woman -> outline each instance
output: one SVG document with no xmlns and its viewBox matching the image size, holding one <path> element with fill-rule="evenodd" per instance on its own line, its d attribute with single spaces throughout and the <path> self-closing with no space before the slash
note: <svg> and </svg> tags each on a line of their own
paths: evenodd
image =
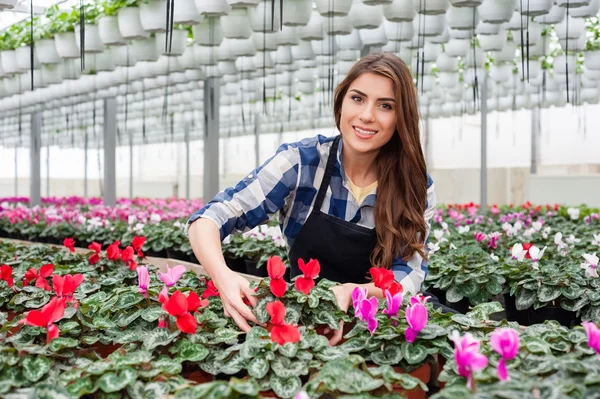
<svg viewBox="0 0 600 399">
<path fill-rule="evenodd" d="M 228 269 L 222 256 L 221 241 L 234 230 L 244 231 L 267 221 L 269 216 L 280 211 L 279 222 L 288 244 L 292 278 L 301 273 L 297 265 L 298 260 L 318 259 L 321 266 L 320 277 L 343 283 L 334 289 L 340 307 L 346 311 L 351 301 L 351 291 L 358 285 L 367 286 L 370 294 L 381 298 L 381 291 L 366 279 L 371 265 L 390 267 L 406 292 L 417 293 L 427 273 L 426 243 L 436 202 L 432 179 L 428 176 L 420 141 L 417 95 L 410 71 L 403 61 L 388 52 L 367 55 L 356 64 L 337 88 L 334 99 L 334 113 L 336 125 L 341 135 L 329 138 L 320 136 L 281 146 L 275 155 L 234 187 L 226 189 L 189 219 L 188 231 L 194 253 L 213 280 L 221 296 L 226 315 L 231 316 L 242 330 L 249 331 L 248 321 L 257 321 L 243 301 L 244 295 L 253 307 L 257 304 L 247 280 Z M 334 345 L 341 339 L 341 327 L 331 341 Z"/>
</svg>

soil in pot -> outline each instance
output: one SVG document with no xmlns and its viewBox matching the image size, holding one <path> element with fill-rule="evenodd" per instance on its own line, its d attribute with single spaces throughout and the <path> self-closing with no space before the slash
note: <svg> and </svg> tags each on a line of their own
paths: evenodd
<svg viewBox="0 0 600 399">
<path fill-rule="evenodd" d="M 235 257 L 224 256 L 225 261 L 227 265 L 232 271 L 240 273 L 247 273 L 246 267 L 246 263 L 243 258 L 233 258 Z"/>
<path fill-rule="evenodd" d="M 410 376 L 417 378 L 427 385 L 431 379 L 431 363 L 426 363 L 415 370 L 407 374 L 412 375 Z M 400 387 L 394 387 L 393 391 L 399 393 L 403 394 L 407 399 L 424 399 L 428 396 L 422 388 L 418 387 L 412 390 L 408 391 L 405 390 Z M 405 373 L 400 367 L 396 366 L 393 368 L 396 372 L 401 374 Z"/>
<path fill-rule="evenodd" d="M 569 328 L 575 325 L 580 324 L 581 320 L 575 313 L 566 310 L 559 306 L 550 304 L 538 309 L 534 309 L 533 307 L 523 310 L 516 310 L 515 297 L 505 294 L 504 296 L 507 320 L 516 322 L 524 326 L 542 323 L 547 320 L 556 320 L 562 325 Z"/>
<path fill-rule="evenodd" d="M 268 273 L 267 270 L 266 265 L 257 268 L 257 262 L 254 261 L 246 258 L 245 262 L 246 268 L 246 272 L 247 274 L 259 277 L 268 277 Z"/>
</svg>

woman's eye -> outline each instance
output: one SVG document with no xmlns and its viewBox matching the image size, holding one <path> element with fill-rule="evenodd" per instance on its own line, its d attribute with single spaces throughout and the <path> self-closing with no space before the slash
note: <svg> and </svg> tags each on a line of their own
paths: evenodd
<svg viewBox="0 0 600 399">
<path fill-rule="evenodd" d="M 383 107 L 388 110 L 392 110 L 394 108 L 389 104 L 382 104 Z"/>
<path fill-rule="evenodd" d="M 360 102 L 362 101 L 362 98 L 359 96 L 352 96 L 351 98 L 353 101 Z"/>
</svg>

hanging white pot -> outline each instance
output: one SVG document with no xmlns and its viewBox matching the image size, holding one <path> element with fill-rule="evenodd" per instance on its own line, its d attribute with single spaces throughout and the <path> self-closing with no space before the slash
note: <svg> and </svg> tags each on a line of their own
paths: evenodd
<svg viewBox="0 0 600 399">
<path fill-rule="evenodd" d="M 564 56 L 566 55 L 559 55 L 554 58 L 553 67 L 556 74 L 566 74 L 567 70 L 571 73 L 575 73 L 576 69 L 576 56 L 572 55 Z"/>
<path fill-rule="evenodd" d="M 149 33 L 145 31 L 141 23 L 140 16 L 140 11 L 138 7 L 124 7 L 119 10 L 117 15 L 119 32 L 123 38 L 128 40 L 137 39 L 141 39 L 149 37 Z"/>
<path fill-rule="evenodd" d="M 500 51 L 504 48 L 504 44 L 506 41 L 506 32 L 502 31 L 504 32 L 494 35 L 480 35 L 478 38 L 480 47 L 485 51 Z"/>
<path fill-rule="evenodd" d="M 463 30 L 467 29 L 471 30 L 475 28 L 479 21 L 479 16 L 476 8 L 466 7 L 460 7 L 450 6 L 446 14 L 446 21 L 449 28 L 454 29 Z"/>
<path fill-rule="evenodd" d="M 89 62 L 93 68 L 94 73 L 101 71 L 113 71 L 116 66 L 113 59 L 110 51 L 106 51 L 102 53 L 91 54 L 85 57 L 86 69 Z"/>
<path fill-rule="evenodd" d="M 166 15 L 167 0 L 149 0 L 147 3 L 143 2 L 139 2 L 140 20 L 145 31 L 152 32 L 165 32 L 167 27 Z"/>
<path fill-rule="evenodd" d="M 198 24 L 192 27 L 193 35 L 195 44 L 205 46 L 219 46 L 223 40 L 224 37 L 219 17 L 207 17 Z"/>
<path fill-rule="evenodd" d="M 98 21 L 98 32 L 100 39 L 104 45 L 110 46 L 112 45 L 117 46 L 126 44 L 126 41 L 121 34 L 119 29 L 118 16 L 102 16 Z M 86 28 L 86 37 L 87 35 L 87 26 Z"/>
<path fill-rule="evenodd" d="M 78 79 L 81 74 L 81 67 L 79 59 L 70 58 L 63 60 L 64 72 L 64 80 L 71 80 Z"/>
<path fill-rule="evenodd" d="M 529 78 L 529 84 L 532 84 L 532 81 L 536 80 L 541 74 L 541 61 L 534 59 L 530 59 L 523 62 L 517 62 L 518 74 L 520 77 L 525 76 L 525 79 Z"/>
<path fill-rule="evenodd" d="M 476 33 L 478 35 L 495 35 L 500 33 L 501 29 L 501 24 L 494 24 L 480 21 L 478 25 L 477 24 Z"/>
<path fill-rule="evenodd" d="M 223 62 L 219 62 L 218 67 L 220 71 L 223 75 L 236 75 L 240 72 L 239 71 L 236 67 L 235 62 L 229 61 L 221 61 Z"/>
<path fill-rule="evenodd" d="M 298 45 L 291 47 L 291 52 L 294 60 L 308 60 L 315 59 L 316 54 L 314 52 L 311 43 L 307 41 L 300 41 Z"/>
<path fill-rule="evenodd" d="M 247 39 L 227 39 L 231 51 L 234 57 L 247 56 L 254 56 L 257 52 L 254 46 L 253 38 Z"/>
<path fill-rule="evenodd" d="M 414 1 L 414 7 L 416 12 L 420 14 L 433 15 L 444 14 L 449 7 L 449 0 L 429 0 L 425 2 L 421 1 Z"/>
<path fill-rule="evenodd" d="M 451 5 L 457 7 L 478 7 L 482 4 L 483 0 L 450 0 Z"/>
<path fill-rule="evenodd" d="M 508 64 L 503 64 L 499 65 L 491 65 L 489 71 L 489 76 L 494 82 L 501 83 L 508 81 L 512 78 L 512 74 L 513 70 L 512 65 Z"/>
<path fill-rule="evenodd" d="M 547 24 L 552 25 L 556 24 L 560 22 L 565 18 L 566 12 L 566 8 L 561 7 L 555 4 L 553 6 L 547 14 L 535 17 L 534 20 L 541 24 Z"/>
<path fill-rule="evenodd" d="M 221 16 L 225 15 L 229 13 L 231 9 L 230 5 L 228 4 L 226 0 L 195 0 L 196 7 L 199 14 L 206 16 L 215 17 Z"/>
<path fill-rule="evenodd" d="M 348 16 L 335 16 L 337 17 L 323 19 L 322 23 L 324 27 L 326 35 L 344 35 L 348 34 L 352 31 L 353 27 Z M 300 32 L 301 27 L 298 27 L 298 32 Z M 309 26 L 311 23 L 309 20 Z"/>
<path fill-rule="evenodd" d="M 20 70 L 23 71 L 27 71 L 31 69 L 31 46 L 23 46 L 16 49 L 15 52 L 16 61 Z M 40 65 L 38 58 L 34 50 L 34 69 L 39 69 Z"/>
<path fill-rule="evenodd" d="M 84 38 L 85 42 L 84 49 L 85 53 L 99 53 L 104 51 L 104 45 L 100 37 L 99 33 L 99 29 L 97 25 L 86 24 L 85 27 Z M 79 52 L 81 47 L 80 38 L 80 26 L 76 25 L 74 28 L 75 32 L 75 38 Z"/>
<path fill-rule="evenodd" d="M 494 52 L 494 59 L 498 62 L 510 62 L 514 61 L 516 49 L 516 45 L 514 41 L 506 41 L 501 51 Z"/>
<path fill-rule="evenodd" d="M 445 44 L 449 42 L 450 40 L 449 30 L 448 27 L 445 27 L 442 33 L 442 34 L 435 36 L 430 37 L 429 39 L 432 43 Z"/>
<path fill-rule="evenodd" d="M 566 39 L 568 35 L 568 37 L 572 39 L 576 39 L 580 37 L 584 34 L 586 29 L 584 20 L 580 18 L 574 18 L 569 15 L 568 26 L 568 31 L 567 28 L 567 18 L 555 25 L 555 32 L 559 40 L 560 39 Z"/>
<path fill-rule="evenodd" d="M 472 39 L 473 37 L 473 30 L 465 30 L 449 29 L 448 32 L 450 39 Z"/>
<path fill-rule="evenodd" d="M 457 70 L 458 64 L 458 60 L 456 57 L 452 57 L 445 52 L 441 52 L 438 56 L 435 62 L 437 67 L 439 71 L 444 72 L 453 72 Z"/>
<path fill-rule="evenodd" d="M 575 18 L 590 18 L 596 16 L 600 10 L 600 0 L 591 0 L 589 5 L 576 8 L 570 9 L 569 14 Z"/>
<path fill-rule="evenodd" d="M 383 6 L 383 14 L 386 20 L 393 22 L 409 22 L 413 20 L 416 14 L 414 3 L 414 0 L 395 0 L 390 4 Z"/>
<path fill-rule="evenodd" d="M 365 46 L 380 47 L 384 45 L 388 42 L 388 38 L 386 35 L 384 26 L 379 26 L 378 28 L 372 29 L 360 29 L 359 33 L 361 37 L 361 40 Z"/>
<path fill-rule="evenodd" d="M 478 9 L 481 20 L 484 22 L 495 24 L 499 24 L 507 22 L 512 18 L 516 3 L 516 0 L 484 0 Z"/>
<path fill-rule="evenodd" d="M 55 42 L 53 39 L 42 39 L 35 42 L 35 52 L 38 59 L 41 64 L 55 64 L 60 62 L 60 57 L 56 51 Z"/>
<path fill-rule="evenodd" d="M 415 34 L 414 26 L 412 21 L 404 22 L 391 22 L 386 20 L 383 25 L 385 29 L 387 37 L 392 41 L 402 42 L 405 41 L 409 41 L 414 38 Z"/>
<path fill-rule="evenodd" d="M 340 60 L 347 61 L 354 61 L 354 62 L 358 61 L 359 58 L 360 60 L 360 51 L 356 50 L 342 50 L 338 51 L 338 57 Z"/>
<path fill-rule="evenodd" d="M 581 87 L 588 88 L 598 88 L 600 84 L 598 81 L 590 79 L 583 75 L 581 75 L 581 80 L 580 78 L 581 86 Z"/>
<path fill-rule="evenodd" d="M 473 67 L 477 66 L 477 68 L 483 68 L 484 64 L 485 64 L 486 56 L 483 50 L 478 47 L 470 48 L 465 58 L 465 65 L 468 67 Z"/>
<path fill-rule="evenodd" d="M 55 44 L 57 52 L 61 58 L 78 58 L 80 55 L 79 49 L 76 40 L 74 32 L 63 32 L 55 34 Z"/>
<path fill-rule="evenodd" d="M 438 76 L 439 78 L 439 83 L 441 87 L 448 88 L 454 87 L 458 84 L 459 80 L 459 76 L 457 72 L 440 72 Z"/>
<path fill-rule="evenodd" d="M 445 52 L 448 56 L 453 57 L 465 57 L 469 51 L 470 47 L 470 41 L 462 39 L 463 40 L 453 40 L 449 42 L 445 45 Z"/>
<path fill-rule="evenodd" d="M 429 37 L 430 36 L 437 36 L 443 34 L 444 30 L 446 26 L 445 14 L 439 14 L 431 15 L 427 14 L 422 18 L 415 18 L 413 21 L 413 25 L 414 29 L 418 34 Z"/>
<path fill-rule="evenodd" d="M 12 9 L 13 8 L 17 5 L 18 1 L 19 0 L 0 0 L 0 10 Z"/>
<path fill-rule="evenodd" d="M 197 8 L 194 0 L 177 0 L 173 12 L 173 22 L 176 26 L 178 24 L 189 25 L 194 25 L 199 23 L 202 18 Z"/>
<path fill-rule="evenodd" d="M 10 75 L 19 72 L 20 70 L 19 64 L 17 63 L 16 50 L 6 50 L 1 52 L 0 53 L 0 58 L 2 69 L 6 75 Z"/>
<path fill-rule="evenodd" d="M 584 88 L 581 92 L 582 101 L 586 102 L 590 104 L 597 104 L 600 100 L 600 90 L 597 88 Z"/>
<path fill-rule="evenodd" d="M 577 52 L 585 50 L 586 46 L 586 37 L 585 33 L 577 39 L 568 38 L 570 39 L 560 39 L 559 42 L 560 45 L 563 51 L 573 52 L 571 51 Z"/>
<path fill-rule="evenodd" d="M 156 33 L 155 37 L 156 41 L 157 51 L 162 55 L 179 56 L 183 54 L 187 46 L 188 40 L 188 31 L 184 30 L 174 29 L 172 32 L 172 37 L 170 37 L 170 49 L 169 47 L 169 43 L 167 43 L 167 34 L 162 32 Z"/>
<path fill-rule="evenodd" d="M 586 51 L 584 54 L 584 64 L 585 68 L 592 70 L 600 70 L 600 50 L 594 50 L 590 51 Z"/>
<path fill-rule="evenodd" d="M 219 47 L 212 47 L 195 45 L 193 46 L 194 52 L 194 57 L 197 63 L 202 66 L 217 65 L 219 60 L 218 53 Z"/>
<path fill-rule="evenodd" d="M 353 5 L 349 13 L 350 22 L 355 29 L 373 29 L 379 27 L 383 22 L 383 15 L 381 6 L 368 6 L 357 0 Z"/>
<path fill-rule="evenodd" d="M 183 68 L 187 70 L 188 69 L 194 69 L 199 67 L 200 66 L 196 63 L 194 51 L 194 46 L 187 46 L 181 56 L 179 56 L 179 62 L 182 67 Z"/>
<path fill-rule="evenodd" d="M 557 5 L 560 7 L 578 8 L 580 7 L 587 6 L 590 4 L 591 0 L 555 0 Z"/>
<path fill-rule="evenodd" d="M 352 6 L 352 0 L 338 0 L 334 2 L 327 0 L 315 0 L 316 7 L 318 12 L 324 17 L 339 16 L 344 16 L 348 14 Z"/>
<path fill-rule="evenodd" d="M 424 46 L 424 50 L 423 57 L 425 62 L 435 62 L 440 54 L 442 53 L 442 45 L 429 42 L 426 42 Z"/>
<path fill-rule="evenodd" d="M 136 60 L 139 61 L 151 61 L 153 62 L 158 60 L 159 54 L 157 50 L 156 40 L 153 36 L 145 39 L 132 40 L 131 49 Z"/>
<path fill-rule="evenodd" d="M 42 80 L 48 84 L 57 84 L 63 81 L 64 73 L 64 66 L 61 64 L 42 64 L 41 66 Z"/>
<path fill-rule="evenodd" d="M 250 26 L 250 21 L 248 15 L 247 9 L 243 8 L 233 8 L 228 14 L 221 17 L 220 20 L 223 34 L 226 38 L 241 39 L 245 39 L 250 38 L 252 34 L 252 30 Z"/>
<path fill-rule="evenodd" d="M 517 31 L 523 29 L 525 29 L 527 26 L 528 17 L 524 15 L 521 15 L 519 11 L 514 11 L 512 17 L 509 22 L 508 22 L 503 25 L 504 29 L 508 30 Z"/>
<path fill-rule="evenodd" d="M 284 26 L 281 31 L 276 34 L 276 42 L 278 46 L 283 45 L 294 45 L 298 44 L 299 40 L 297 34 L 296 28 L 292 27 Z"/>
<path fill-rule="evenodd" d="M 317 11 L 313 11 L 313 12 L 309 21 L 305 26 L 298 26 L 297 30 L 297 34 L 299 39 L 308 41 L 313 40 L 321 40 L 323 37 L 323 19 L 321 15 Z"/>
<path fill-rule="evenodd" d="M 252 36 L 254 43 L 254 47 L 259 51 L 274 51 L 277 49 L 276 34 L 274 33 L 267 33 L 255 32 Z"/>
<path fill-rule="evenodd" d="M 541 39 L 542 30 L 541 25 L 534 21 L 530 21 L 528 30 L 523 29 L 523 34 L 521 37 L 521 30 L 513 31 L 513 38 L 517 46 L 527 46 L 527 44 L 530 46 L 536 45 Z M 522 38 L 523 44 L 521 41 Z"/>
<path fill-rule="evenodd" d="M 283 22 L 282 20 L 284 26 L 303 26 L 307 24 L 311 17 L 313 1 L 311 0 L 288 0 L 284 2 L 283 9 Z"/>
<path fill-rule="evenodd" d="M 583 75 L 590 79 L 595 80 L 600 80 L 600 70 L 596 70 L 587 68 L 584 68 Z"/>
<path fill-rule="evenodd" d="M 126 46 L 114 46 L 107 48 L 106 52 L 109 52 L 113 60 L 115 66 L 133 66 L 137 61 L 135 56 L 135 52 L 130 44 Z"/>
<path fill-rule="evenodd" d="M 533 16 L 533 17 L 547 14 L 553 6 L 555 0 L 528 0 L 527 3 L 523 3 L 522 10 L 522 14 L 525 15 Z"/>
</svg>

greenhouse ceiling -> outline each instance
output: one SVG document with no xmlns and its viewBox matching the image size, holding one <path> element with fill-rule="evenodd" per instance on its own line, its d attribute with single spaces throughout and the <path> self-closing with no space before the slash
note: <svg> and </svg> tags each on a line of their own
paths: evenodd
<svg viewBox="0 0 600 399">
<path fill-rule="evenodd" d="M 84 35 L 80 30 L 81 12 L 79 2 L 63 2 L 57 9 L 42 1 L 32 2 L 40 14 L 33 22 L 33 55 L 28 3 L 0 0 L 0 8 L 15 6 L 22 12 L 0 11 L 0 109 L 0 145 L 26 146 L 31 112 L 43 111 L 42 143 L 82 147 L 87 133 L 89 145 L 99 145 L 103 116 L 102 99 L 118 98 L 118 144 L 183 141 L 188 130 L 192 139 L 203 138 L 203 82 L 210 77 L 220 78 L 220 136 L 254 134 L 256 124 L 261 132 L 278 132 L 332 126 L 331 107 L 332 90 L 362 54 L 375 51 L 394 52 L 410 66 L 419 92 L 422 117 L 438 118 L 478 112 L 482 85 L 487 81 L 487 108 L 491 111 L 599 103 L 600 95 L 600 30 L 598 22 L 600 0 L 307 0 L 174 0 L 173 10 L 167 0 L 86 2 L 83 9 Z M 167 25 L 167 13 L 173 18 Z"/>
</svg>

